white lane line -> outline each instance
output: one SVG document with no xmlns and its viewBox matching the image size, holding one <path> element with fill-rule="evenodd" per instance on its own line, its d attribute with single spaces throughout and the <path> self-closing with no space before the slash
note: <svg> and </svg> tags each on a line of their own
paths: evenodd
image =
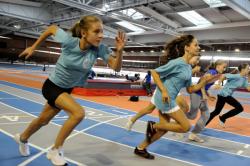
<svg viewBox="0 0 250 166">
<path fill-rule="evenodd" d="M 0 85 L 5 86 L 6 86 L 12 89 L 16 89 L 20 91 L 23 91 L 34 94 L 34 95 L 38 95 L 39 94 L 29 91 L 18 88 L 3 84 L 0 83 Z M 94 103 L 101 104 L 94 101 L 89 100 L 81 98 L 82 97 L 78 97 L 80 96 L 78 95 L 73 94 L 74 97 L 78 99 Z M 121 109 L 120 107 L 110 105 L 102 103 L 101 105 L 107 106 L 113 108 L 117 109 Z M 126 109 L 122 108 L 122 109 L 127 111 L 132 113 L 133 114 L 137 113 L 136 112 Z M 9 84 L 14 84 L 20 86 L 19 84 L 17 84 L 12 82 L 6 81 L 2 81 L 4 82 L 11 83 Z M 40 90 L 41 92 L 41 89 L 39 88 L 32 87 L 33 88 L 31 89 Z M 28 87 L 26 88 L 32 88 L 27 86 L 24 85 L 21 85 L 21 86 Z M 127 114 L 129 113 L 124 113 L 123 111 L 123 114 Z M 3 91 L 6 93 L 9 93 L 5 91 Z M 12 93 L 11 95 L 13 95 Z"/>
<path fill-rule="evenodd" d="M 26 115 L 19 115 L 21 114 L 17 115 L 13 114 L 11 115 L 0 115 L 0 119 L 4 119 L 8 118 L 17 119 L 16 122 L 21 116 L 21 118 L 26 117 L 30 117 Z M 13 121 L 15 121 L 14 119 Z"/>
<path fill-rule="evenodd" d="M 98 104 L 103 105 L 109 107 L 114 110 L 117 109 L 122 109 L 132 113 L 135 114 L 136 112 L 123 108 L 122 108 L 115 106 L 102 103 L 101 104 L 97 102 L 86 99 L 79 97 L 79 95 L 75 95 L 73 94 L 74 97 L 81 100 L 88 101 L 89 102 Z M 125 112 L 121 112 L 124 114 L 125 114 Z M 103 110 L 105 110 L 104 108 Z M 127 112 L 126 114 L 128 114 Z"/>
<path fill-rule="evenodd" d="M 244 151 L 240 150 L 237 152 L 237 155 L 241 155 Z"/>
<path fill-rule="evenodd" d="M 194 163 L 183 160 L 182 160 L 175 158 L 167 156 L 162 155 L 157 153 L 152 152 L 150 153 L 154 154 L 163 158 L 170 159 L 176 161 L 178 161 L 182 163 L 186 163 L 194 166 L 203 166 L 195 163 Z M 98 139 L 103 140 L 107 142 L 109 142 L 123 146 L 134 150 L 135 147 L 132 147 L 128 145 L 113 141 L 108 139 L 93 135 L 86 133 L 84 134 L 87 135 L 91 137 L 97 138 Z"/>
<path fill-rule="evenodd" d="M 108 118 L 113 118 L 118 116 L 120 115 L 109 115 L 111 116 L 108 115 L 106 116 L 92 116 L 86 117 L 90 119 L 95 119 Z"/>
<path fill-rule="evenodd" d="M 80 131 L 76 131 L 74 130 L 76 133 L 70 135 L 67 139 L 67 140 L 79 134 L 83 134 L 96 138 L 107 141 L 107 142 L 111 142 L 115 144 L 118 144 L 122 146 L 129 147 L 127 148 L 133 149 L 133 147 L 113 141 L 100 137 L 86 133 L 82 133 L 93 128 L 102 124 L 107 124 L 109 122 L 124 118 L 126 118 L 129 116 L 119 116 L 119 117 L 105 121 L 102 121 L 96 124 L 84 129 Z M 161 157 L 170 159 L 184 163 L 187 163 L 196 166 L 201 166 L 201 165 L 194 163 L 183 160 L 178 159 L 167 156 L 162 155 L 157 153 L 152 153 Z M 51 146 L 47 148 L 42 150 L 41 152 L 36 155 L 31 159 L 23 164 L 24 165 L 19 164 L 18 166 L 24 166 L 37 158 L 50 149 L 53 146 Z M 69 161 L 71 160 L 66 159 Z M 83 165 L 78 165 L 81 166 Z M 58 125 L 57 123 L 56 125 Z M 111 125 L 113 125 L 112 123 Z"/>
<path fill-rule="evenodd" d="M 17 121 L 13 122 L 15 121 L 11 122 L 4 122 L 0 123 L 0 125 L 10 125 L 25 124 L 33 122 L 31 121 L 21 121 L 15 122 Z M 86 119 L 94 120 L 98 119 L 107 118 L 114 118 L 119 116 L 103 116 L 101 117 L 86 117 Z M 60 119 L 55 119 L 51 120 L 52 122 L 63 121 L 67 120 L 67 118 L 62 119 L 64 118 L 62 118 L 58 118 Z M 24 116 L 27 117 L 31 117 L 29 116 Z"/>
<path fill-rule="evenodd" d="M 44 103 L 36 101 L 37 100 L 34 100 L 20 96 L 15 94 L 11 94 L 10 92 L 6 92 L 5 90 L 5 93 L 7 93 L 11 95 L 16 96 L 25 100 L 26 100 L 42 105 L 44 105 Z M 93 108 L 89 107 L 84 105 L 83 107 L 88 108 L 91 110 L 96 110 L 100 112 L 107 113 L 105 114 L 110 114 L 115 116 L 119 116 L 119 115 L 112 113 L 103 111 Z M 94 115 L 93 112 L 94 111 L 86 111 L 87 115 L 90 114 Z M 128 116 L 133 116 L 131 115 L 125 115 Z M 120 110 L 119 112 L 121 113 Z M 16 89 L 15 87 L 14 89 Z"/>
<path fill-rule="evenodd" d="M 31 121 L 27 121 L 19 122 L 21 121 L 17 122 L 12 122 L 0 123 L 0 125 L 12 125 L 23 124 L 27 124 L 33 122 Z M 54 119 L 56 120 L 51 120 L 52 122 L 57 121 L 64 121 L 67 119 Z M 30 116 L 29 115 L 29 117 L 30 117 Z"/>
<path fill-rule="evenodd" d="M 125 118 L 127 116 L 120 116 L 118 117 L 113 119 L 109 119 L 109 120 L 98 123 L 89 127 L 84 129 L 85 130 L 79 131 L 73 130 L 78 134 L 73 134 L 73 136 L 70 135 L 67 139 L 72 138 L 74 136 L 79 134 L 80 133 L 90 129 L 99 125 L 110 122 L 114 120 L 121 119 L 121 118 Z M 25 163 L 25 165 L 29 163 L 40 156 L 52 147 L 54 145 L 51 145 L 51 146 L 47 148 L 43 151 L 37 154 L 30 159 L 24 161 L 23 163 Z M 1 104 L 8 106 L 10 105 L 6 105 L 5 103 L 3 103 L 0 101 Z M 14 107 L 10 106 L 11 107 L 13 108 L 21 111 L 21 110 Z M 37 117 L 33 115 L 28 113 L 28 114 L 34 116 L 32 117 Z M 17 97 L 24 98 L 17 95 L 14 96 L 19 96 Z M 42 104 L 40 103 L 36 101 L 36 103 Z M 22 166 L 22 162 L 21 165 L 19 166 Z M 21 112 L 26 112 L 24 111 L 23 111 Z M 33 102 L 35 102 L 34 100 Z M 58 126 L 60 126 L 59 124 Z"/>
<path fill-rule="evenodd" d="M 205 148 L 218 151 L 234 155 L 238 154 L 237 155 L 239 154 L 236 153 L 228 152 L 221 150 L 208 147 L 195 144 L 191 143 L 184 142 L 169 138 L 165 138 L 165 136 L 163 139 L 171 140 L 174 141 L 186 144 L 190 144 L 196 146 Z M 113 124 L 110 125 L 116 126 L 122 128 L 123 128 L 123 127 Z M 241 156 L 249 158 L 249 156 L 242 155 L 238 155 Z M 124 118 L 129 116 L 123 116 Z M 53 120 L 53 121 L 57 121 L 58 120 Z M 12 108 L 17 109 L 15 107 Z M 114 118 L 112 121 L 115 120 Z M 31 115 L 33 116 L 32 113 Z M 78 132 L 80 131 L 75 131 Z M 234 142 L 237 143 L 239 142 Z M 25 112 L 24 110 L 23 112 Z M 57 119 L 59 120 L 61 119 Z"/>
<path fill-rule="evenodd" d="M 240 142 L 229 140 L 223 138 L 219 138 L 214 136 L 205 135 L 201 133 L 199 134 L 202 135 L 205 137 L 217 140 L 220 140 L 229 142 L 237 144 L 247 145 L 250 146 L 250 144 L 248 144 Z M 136 120 L 142 122 L 140 123 L 145 123 L 146 125 L 147 121 L 143 121 L 140 119 Z M 231 133 L 237 135 L 239 134 Z M 249 136 L 244 136 L 244 135 L 242 136 L 247 137 Z M 224 132 L 223 130 L 222 132 Z M 240 134 L 239 136 L 241 136 Z M 195 143 L 194 145 L 196 145 Z"/>
<path fill-rule="evenodd" d="M 229 131 L 226 131 L 218 129 L 212 128 L 208 128 L 208 129 L 217 131 L 231 134 L 239 136 L 246 137 L 250 139 L 250 136 L 244 135 L 238 133 L 234 133 Z"/>
<path fill-rule="evenodd" d="M 231 154 L 232 155 L 236 155 L 236 153 L 229 152 L 221 150 L 208 147 L 204 146 L 201 146 L 196 144 L 188 143 L 180 141 L 179 141 L 172 139 L 166 138 L 164 139 L 168 139 L 174 141 L 175 141 L 186 144 L 190 144 L 196 146 L 205 148 L 218 151 L 225 153 Z M 29 100 L 33 102 L 39 103 L 39 102 L 31 100 L 32 99 L 27 99 L 23 97 L 13 94 L 10 95 L 14 95 L 24 99 Z M 84 106 L 87 108 L 88 108 L 92 109 L 97 110 L 97 109 Z M 239 156 L 241 156 L 249 158 L 249 156 L 241 155 Z M 242 144 L 243 143 L 237 142 L 234 143 Z M 234 141 L 227 140 L 226 141 L 232 142 Z M 10 92 L 5 92 L 8 93 Z M 122 126 L 117 126 L 120 127 Z M 98 111 L 100 111 L 99 109 Z M 110 114 L 112 114 L 111 112 Z M 128 116 L 130 116 L 129 114 Z M 115 124 L 114 126 L 116 126 Z M 214 136 L 213 138 L 215 138 Z"/>
<path fill-rule="evenodd" d="M 214 136 L 205 135 L 201 133 L 200 135 L 202 135 L 208 138 L 219 140 L 225 141 L 233 143 L 238 144 L 246 145 L 246 143 L 234 141 L 232 140 L 228 140 L 223 138 L 219 138 Z"/>
<path fill-rule="evenodd" d="M 125 115 L 129 114 L 127 113 L 113 109 L 112 111 L 115 112 L 120 113 Z"/>
<path fill-rule="evenodd" d="M 248 149 L 250 146 L 249 144 L 247 144 L 243 147 L 246 149 Z"/>
<path fill-rule="evenodd" d="M 14 94 L 12 94 L 10 93 L 5 91 L 5 93 L 6 93 L 16 96 L 20 98 L 34 102 L 39 104 L 43 105 L 43 103 L 30 99 Z M 204 136 L 216 139 L 223 140 L 230 142 L 233 142 L 239 144 L 246 144 L 244 143 L 238 142 L 224 139 L 222 138 L 218 138 L 210 136 L 204 135 Z M 94 110 L 100 111 L 97 109 L 85 106 L 83 107 L 88 108 Z M 11 88 L 19 90 L 18 88 L 9 87 Z M 108 114 L 115 115 L 117 114 L 110 113 Z M 138 120 L 144 123 L 147 123 L 143 121 L 141 121 L 140 119 Z M 232 134 L 239 135 L 239 134 L 232 133 Z M 92 112 L 90 111 L 89 111 L 90 113 Z M 105 112 L 103 111 L 101 111 L 101 112 Z M 224 132 L 226 131 L 221 131 L 223 132 Z M 130 116 L 132 115 L 127 115 Z M 249 136 L 244 136 L 247 137 Z M 94 103 L 96 103 L 95 101 Z M 110 105 L 109 107 L 111 107 Z M 222 130 L 218 130 L 220 131 Z"/>
<path fill-rule="evenodd" d="M 79 166 L 85 166 L 87 165 L 83 165 L 83 164 L 72 160 L 66 157 L 65 157 L 67 161 L 72 162 L 70 163 L 77 164 Z M 0 129 L 0 133 L 1 132 L 8 136 L 13 138 L 15 136 L 11 134 L 12 133 L 7 132 L 4 130 Z M 42 148 L 34 144 L 30 143 L 28 144 L 35 148 L 41 151 L 45 149 L 43 148 Z M 17 166 L 26 166 L 24 165 L 20 165 L 20 164 Z"/>
<path fill-rule="evenodd" d="M 3 115 L 17 115 L 18 116 L 19 115 L 24 114 L 26 113 L 21 113 L 15 112 L 17 113 L 1 113 L 0 116 Z M 29 112 L 33 114 L 38 114 L 39 113 L 40 114 L 42 112 Z"/>
<path fill-rule="evenodd" d="M 4 123 L 0 123 L 0 125 L 10 125 L 23 124 L 31 123 L 31 121 L 27 121 L 29 122 L 14 122 Z"/>
<path fill-rule="evenodd" d="M 161 155 L 162 154 L 153 153 L 156 155 L 160 156 L 164 158 L 171 159 L 177 161 L 179 161 L 183 163 L 187 163 L 195 166 L 201 166 L 201 165 L 194 163 L 189 162 L 184 160 L 181 160 L 167 156 Z M 84 134 L 86 135 L 101 139 L 102 140 L 106 140 L 104 141 L 111 142 L 117 144 L 118 144 L 125 147 L 134 148 L 134 147 L 129 146 L 125 144 L 123 144 L 113 141 L 99 137 L 85 133 Z M 34 115 L 19 109 L 14 107 L 1 102 L 0 100 L 0 104 L 2 104 L 15 110 L 17 110 L 24 113 L 28 114 L 33 117 L 38 117 Z M 53 122 L 51 122 L 49 123 L 60 127 L 62 126 Z M 79 131 L 74 130 L 74 131 L 79 132 Z M 113 125 L 112 123 L 111 125 Z M 119 127 L 121 127 L 120 125 Z"/>
<path fill-rule="evenodd" d="M 167 139 L 183 143 L 188 144 L 194 145 L 195 146 L 202 147 L 214 150 L 216 150 L 227 153 L 236 155 L 236 153 L 229 152 L 221 150 L 208 147 L 204 146 L 201 146 L 196 144 L 184 142 L 175 140 L 168 138 Z M 225 141 L 237 143 L 235 144 L 244 144 L 246 143 L 237 142 L 233 141 L 220 138 L 212 137 L 211 136 L 207 136 L 207 137 L 211 137 L 211 138 Z M 22 98 L 26 100 L 32 101 L 32 102 L 40 104 L 44 104 L 43 103 L 30 99 L 25 98 L 15 94 L 10 94 L 21 98 Z M 100 111 L 97 109 L 85 106 L 83 107 L 87 108 L 91 108 L 89 109 Z M 146 122 L 139 120 L 140 121 L 144 123 L 146 123 Z M 109 113 L 109 114 L 116 115 L 116 114 Z M 249 156 L 245 156 L 243 157 L 248 157 L 249 159 Z M 7 92 L 5 92 L 9 94 L 11 93 Z M 103 111 L 101 111 L 101 112 L 105 112 Z M 131 115 L 126 115 L 129 116 Z M 117 126 L 120 127 L 122 126 Z"/>
<path fill-rule="evenodd" d="M 199 147 L 204 148 L 211 150 L 218 151 L 224 153 L 226 153 L 232 155 L 237 155 L 236 153 L 225 151 L 218 149 L 214 149 L 216 148 L 209 147 L 195 143 L 190 142 L 186 142 L 182 141 L 167 137 L 162 137 L 162 139 L 169 140 L 176 142 L 183 143 L 181 144 L 191 145 Z M 120 128 L 124 128 L 124 129 L 126 128 L 115 124 L 111 124 L 109 125 L 115 126 Z M 238 155 L 240 156 L 248 158 L 250 158 L 250 156 L 242 155 Z M 137 130 L 133 130 L 139 133 L 144 133 L 142 132 Z M 237 143 L 239 142 L 234 142 Z"/>
<path fill-rule="evenodd" d="M 250 136 L 240 134 L 222 130 L 213 128 L 208 128 L 211 130 L 213 130 L 221 132 L 228 133 L 244 137 L 250 138 Z M 39 95 L 36 93 L 25 90 L 14 87 L 0 83 L 0 86 L 5 86 L 10 88 L 20 90 L 18 91 L 23 91 L 34 94 L 35 95 Z M 76 98 L 82 100 L 88 101 L 94 103 L 100 104 L 100 103 L 86 99 L 79 97 L 79 95 L 72 95 Z M 102 103 L 102 105 L 103 105 L 113 108 L 121 109 L 121 108 L 114 106 Z M 130 116 L 134 115 L 136 112 L 126 109 L 122 108 L 122 109 L 130 112 L 132 113 L 128 116 Z M 2 81 L 5 82 L 12 84 L 19 85 L 12 82 L 6 81 Z M 40 88 L 36 88 L 32 87 L 32 89 L 38 90 L 42 90 Z M 205 136 L 213 138 L 217 138 L 215 137 L 209 136 L 205 135 Z M 18 97 L 28 100 L 30 100 L 19 96 L 18 96 Z M 227 140 L 227 141 L 232 142 L 234 142 L 234 141 Z M 88 108 L 93 109 L 95 108 L 88 107 Z M 234 143 L 238 143 L 241 144 L 243 143 L 237 142 Z M 23 86 L 29 88 L 31 88 L 23 85 L 22 85 Z M 4 92 L 9 94 L 11 93 L 9 93 L 5 91 Z M 15 96 L 17 95 L 12 94 L 10 94 Z M 96 108 L 95 110 L 97 110 Z M 104 112 L 103 110 L 102 112 Z M 111 112 L 110 114 L 112 114 Z"/>
<path fill-rule="evenodd" d="M 15 99 L 18 100 L 18 98 L 0 98 L 0 100 L 9 99 L 7 100 L 11 99 Z"/>
<path fill-rule="evenodd" d="M 113 119 L 109 119 L 109 120 L 98 123 L 88 127 L 82 130 L 78 131 L 73 130 L 76 132 L 72 134 L 68 137 L 67 138 L 66 140 L 68 140 L 80 134 L 85 134 L 82 132 L 84 132 L 93 128 L 100 125 L 110 122 L 114 120 L 118 120 L 119 119 L 124 118 L 122 115 L 122 117 L 118 117 Z M 37 154 L 26 160 L 17 166 L 24 166 L 31 162 L 45 153 L 50 149 L 51 149 L 53 145 L 52 145 L 48 147 Z"/>
<path fill-rule="evenodd" d="M 30 112 L 26 112 L 20 109 L 14 107 L 1 102 L 0 100 L 0 104 L 4 105 L 11 108 L 15 110 L 17 110 L 21 112 L 25 113 L 31 116 L 32 117 L 36 117 L 34 118 L 38 117 L 34 115 L 29 113 Z M 83 164 L 76 161 L 72 160 L 68 158 L 65 159 L 75 164 L 81 165 Z M 32 146 L 33 146 L 40 150 L 46 150 L 44 149 L 32 144 Z M 61 125 L 51 122 L 49 123 L 57 126 L 60 126 L 61 128 Z"/>
</svg>

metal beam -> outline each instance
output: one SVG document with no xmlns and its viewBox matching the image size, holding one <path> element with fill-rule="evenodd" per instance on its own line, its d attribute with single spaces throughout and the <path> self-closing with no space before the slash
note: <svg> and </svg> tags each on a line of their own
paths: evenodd
<svg viewBox="0 0 250 166">
<path fill-rule="evenodd" d="M 129 18 L 116 13 L 107 13 L 101 9 L 93 7 L 94 6 L 85 5 L 87 4 L 82 4 L 78 2 L 71 0 L 53 0 L 53 1 L 69 6 L 82 10 L 87 11 L 91 13 L 95 13 L 101 15 L 105 15 L 109 17 L 113 18 L 117 20 L 123 21 L 127 21 L 137 26 L 148 29 L 154 30 L 158 30 L 158 31 L 162 30 L 170 34 L 171 35 L 177 35 L 179 34 L 175 31 L 172 31 L 169 29 L 160 28 L 156 26 L 150 25 L 148 25 L 140 21 L 131 19 Z"/>
<path fill-rule="evenodd" d="M 39 24 L 33 25 L 31 25 L 27 27 L 23 27 L 20 29 L 19 30 L 14 28 L 15 27 L 11 27 L 4 25 L 6 26 L 0 26 L 0 28 L 4 29 L 9 30 L 9 31 L 2 34 L 2 35 L 6 33 L 19 32 L 19 34 L 23 32 L 26 32 L 24 33 L 34 35 L 34 31 L 30 31 L 26 29 L 28 29 L 39 27 L 46 25 L 49 25 L 51 23 L 59 23 L 64 21 L 75 20 L 73 19 L 78 19 L 82 16 L 79 15 L 77 16 L 76 16 L 65 18 L 56 19 L 47 21 L 47 23 L 40 23 L 40 21 L 36 20 L 32 20 L 38 22 L 39 22 Z M 108 26 L 104 25 L 104 29 L 105 33 L 104 36 L 107 37 L 114 39 L 118 31 Z M 68 26 L 64 25 L 61 27 L 68 29 L 70 29 L 72 25 Z M 39 37 L 39 33 L 35 33 L 36 37 L 38 35 Z M 20 17 L 22 16 L 17 16 Z M 26 30 L 24 31 L 25 28 Z"/>
<path fill-rule="evenodd" d="M 222 44 L 220 45 L 233 44 L 243 44 L 250 43 L 250 40 L 245 40 L 247 41 L 227 41 L 219 42 L 213 41 L 211 42 L 203 41 L 198 44 L 207 45 L 216 44 L 217 45 Z"/>
<path fill-rule="evenodd" d="M 105 34 L 104 34 L 106 37 L 115 38 L 116 34 L 117 34 L 117 30 L 114 29 L 108 26 L 104 25 L 104 30 Z M 76 19 L 79 19 L 83 16 L 78 15 L 76 16 L 75 16 L 64 18 L 56 19 L 49 21 L 52 23 L 58 23 L 66 21 L 68 21 Z M 72 26 L 67 26 L 66 28 L 64 25 L 64 28 L 70 29 L 71 27 Z"/>
<path fill-rule="evenodd" d="M 220 40 L 231 41 L 248 40 L 250 39 L 250 31 L 249 27 L 245 26 L 247 27 L 236 28 L 238 27 L 230 28 L 216 29 L 210 30 L 206 30 L 204 34 L 204 31 L 194 31 L 188 33 L 195 35 L 194 36 L 198 38 L 196 39 L 203 41 L 201 40 L 213 41 Z"/>
<path fill-rule="evenodd" d="M 79 9 L 90 12 L 91 13 L 95 13 L 100 15 L 104 15 L 107 13 L 104 10 L 90 6 L 84 3 L 80 3 L 76 1 L 70 0 L 51 0 L 68 6 L 69 6 Z"/>
<path fill-rule="evenodd" d="M 215 24 L 207 26 L 203 25 L 205 26 L 198 26 L 188 27 L 178 28 L 177 31 L 180 32 L 185 31 L 183 32 L 188 31 L 193 31 L 204 30 L 217 29 L 226 28 L 237 27 L 250 26 L 250 21 L 245 21 L 241 22 L 235 22 L 231 23 Z"/>
<path fill-rule="evenodd" d="M 24 20 L 38 22 L 42 23 L 46 23 L 46 19 L 47 20 L 51 17 L 49 13 L 51 13 L 50 12 L 43 8 L 37 7 L 33 7 L 20 5 L 12 4 L 8 3 L 0 2 L 0 15 L 2 15 L 16 18 Z"/>
<path fill-rule="evenodd" d="M 4 25 L 0 25 L 0 28 L 3 29 L 9 30 L 8 31 L 1 34 L 0 35 L 5 35 L 10 33 L 17 32 L 23 33 L 30 34 L 34 35 L 35 34 L 39 36 L 40 34 L 40 33 L 33 31 L 25 29 L 19 29 L 19 30 L 13 27 L 6 26 Z"/>
<path fill-rule="evenodd" d="M 0 0 L 0 2 L 3 2 L 12 4 L 21 5 L 35 7 L 41 7 L 42 5 L 42 3 L 38 2 L 34 2 L 23 0 Z"/>
<path fill-rule="evenodd" d="M 226 22 L 230 22 L 228 23 L 232 22 L 229 18 L 224 15 L 218 8 L 212 8 L 210 9 L 217 13 L 222 17 L 228 21 Z"/>
<path fill-rule="evenodd" d="M 222 0 L 227 6 L 231 7 L 231 8 L 247 18 L 250 19 L 250 1 L 248 0 Z"/>
<path fill-rule="evenodd" d="M 20 30 L 35 27 L 33 26 L 38 27 L 44 25 L 48 25 L 52 22 L 53 23 L 58 22 L 62 22 L 66 20 L 75 19 L 76 17 L 53 20 L 49 19 L 52 18 L 48 14 L 49 12 L 42 8 L 24 6 L 6 3 L 0 3 L 0 8 L 2 11 L 0 10 L 0 14 L 11 17 L 13 17 L 28 21 L 36 22 L 41 24 L 39 24 L 29 27 L 24 27 Z M 106 15 L 117 20 L 125 20 L 131 23 L 144 28 L 159 31 L 173 35 L 178 35 L 175 31 L 171 31 L 171 29 L 166 29 L 146 24 L 140 21 L 130 19 L 130 18 L 114 13 L 110 13 Z M 64 4 L 68 6 L 73 7 L 80 9 L 84 11 L 89 11 L 93 13 L 102 14 L 100 15 L 106 14 L 105 12 L 100 9 L 86 5 L 87 4 L 81 4 L 75 1 L 69 0 L 53 0 L 55 1 Z M 105 28 L 107 31 L 107 36 L 108 36 L 113 38 L 114 34 L 114 32 L 110 31 L 110 28 Z M 9 28 L 4 28 L 16 32 L 14 31 L 18 31 L 19 30 L 13 28 L 7 27 Z"/>
<path fill-rule="evenodd" d="M 25 37 L 37 39 L 40 35 L 39 33 L 34 33 L 36 32 L 32 33 L 28 32 L 30 33 L 26 33 L 14 32 L 14 35 Z M 52 39 L 48 39 L 47 37 L 46 41 L 54 42 L 56 41 Z"/>
<path fill-rule="evenodd" d="M 250 37 L 250 30 L 248 26 L 244 26 L 246 27 L 237 27 L 229 28 L 213 29 L 202 31 L 203 30 L 188 32 L 188 33 L 193 35 L 200 41 L 214 41 L 223 40 L 232 42 L 235 41 L 249 41 Z M 145 44 L 150 43 L 165 43 L 167 39 L 168 40 L 173 38 L 172 37 L 163 33 L 156 34 L 156 33 L 151 35 L 149 34 L 134 36 L 133 37 L 133 41 Z"/>
<path fill-rule="evenodd" d="M 197 11 L 210 9 L 211 8 L 207 5 L 201 5 L 199 6 L 191 7 L 187 7 L 180 9 L 171 10 L 167 10 L 163 13 L 161 14 L 164 15 L 175 15 L 179 12 L 181 12 L 193 10 Z"/>
<path fill-rule="evenodd" d="M 113 12 L 122 10 L 130 8 L 138 7 L 140 6 L 149 4 L 158 0 L 142 0 L 138 1 L 139 0 L 135 1 L 132 3 L 130 2 L 131 3 L 126 3 L 126 2 L 125 0 L 123 4 L 119 4 L 117 3 L 115 4 L 117 5 L 112 7 L 111 5 L 111 9 L 108 9 L 107 12 L 110 13 L 108 12 Z M 109 5 L 108 2 L 107 5 Z M 128 2 L 130 1 L 126 1 Z"/>
<path fill-rule="evenodd" d="M 113 39 L 116 37 L 118 30 L 112 28 L 108 26 L 104 25 L 105 35 L 106 36 Z"/>
<path fill-rule="evenodd" d="M 132 32 L 125 34 L 128 36 L 136 36 L 147 35 L 160 34 L 164 34 L 164 31 L 146 31 L 144 32 Z"/>
<path fill-rule="evenodd" d="M 89 4 L 94 0 L 88 0 L 90 1 L 86 2 L 87 6 Z"/>
<path fill-rule="evenodd" d="M 155 19 L 162 22 L 163 23 L 170 26 L 174 28 L 181 27 L 181 25 L 171 20 L 160 14 L 154 10 L 148 7 L 142 6 L 140 7 L 138 7 L 136 8 L 151 16 Z"/>
<path fill-rule="evenodd" d="M 160 34 L 146 35 L 142 36 L 144 35 L 140 36 L 134 36 L 133 41 L 139 43 L 147 44 L 158 43 L 162 43 L 162 44 L 166 42 L 166 40 L 169 40 L 174 38 L 173 36 L 166 34 L 162 33 Z"/>
<path fill-rule="evenodd" d="M 0 25 L 1 30 L 2 29 L 6 29 L 11 31 L 16 30 L 14 29 L 16 28 L 3 25 Z"/>
<path fill-rule="evenodd" d="M 4 25 L 6 26 L 11 25 L 22 22 L 24 20 L 18 20 L 20 19 L 16 20 L 18 19 L 14 19 L 11 21 Z"/>
</svg>

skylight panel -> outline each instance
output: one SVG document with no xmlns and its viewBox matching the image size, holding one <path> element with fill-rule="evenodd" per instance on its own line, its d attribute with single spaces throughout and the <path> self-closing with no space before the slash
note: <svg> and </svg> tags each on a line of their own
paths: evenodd
<svg viewBox="0 0 250 166">
<path fill-rule="evenodd" d="M 141 13 L 135 10 L 136 9 L 128 8 L 130 9 L 121 10 L 120 12 L 128 16 L 133 18 L 134 19 L 140 19 L 144 17 L 145 16 Z"/>
<path fill-rule="evenodd" d="M 212 25 L 212 23 L 205 18 L 195 11 L 191 10 L 193 11 L 178 12 L 179 16 L 180 15 L 192 23 L 198 26 L 201 25 Z"/>
<path fill-rule="evenodd" d="M 222 6 L 226 6 L 227 5 L 220 0 L 203 0 L 204 2 L 208 4 L 211 8 L 222 7 Z"/>
<path fill-rule="evenodd" d="M 121 22 L 117 22 L 115 23 L 126 28 L 134 32 L 144 32 L 145 30 L 130 23 L 126 21 L 119 21 Z"/>
</svg>

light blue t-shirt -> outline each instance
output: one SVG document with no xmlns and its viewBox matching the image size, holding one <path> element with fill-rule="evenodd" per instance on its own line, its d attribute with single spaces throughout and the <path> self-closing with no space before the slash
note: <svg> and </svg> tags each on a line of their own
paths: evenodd
<svg viewBox="0 0 250 166">
<path fill-rule="evenodd" d="M 158 87 L 156 88 L 156 92 L 154 100 L 157 108 L 158 109 L 163 113 L 167 113 L 168 111 L 176 106 L 176 98 L 181 89 L 182 88 L 191 86 L 192 82 L 192 69 L 190 65 L 185 62 L 183 58 L 178 58 L 168 62 L 167 64 L 155 69 L 155 71 L 159 74 L 160 78 L 163 83 L 164 86 L 167 90 L 168 94 L 170 98 L 170 103 L 163 103 L 162 100 L 162 94 Z"/>
<path fill-rule="evenodd" d="M 71 88 L 77 86 L 81 86 L 85 85 L 88 75 L 90 70 L 94 64 L 97 58 L 102 58 L 107 64 L 109 56 L 113 53 L 111 49 L 102 44 L 97 47 L 92 46 L 85 50 L 81 50 L 79 46 L 80 40 L 79 38 L 74 37 L 70 34 L 59 28 L 53 38 L 58 42 L 61 43 L 62 51 L 61 49 L 61 54 L 57 62 L 54 70 L 49 77 L 52 82 L 62 88 Z"/>
<path fill-rule="evenodd" d="M 244 77 L 239 74 L 225 74 L 225 76 L 227 79 L 227 81 L 223 88 L 218 94 L 219 95 L 224 97 L 231 96 L 232 96 L 233 92 L 238 88 L 247 88 L 248 86 L 248 81 L 247 77 Z"/>
</svg>

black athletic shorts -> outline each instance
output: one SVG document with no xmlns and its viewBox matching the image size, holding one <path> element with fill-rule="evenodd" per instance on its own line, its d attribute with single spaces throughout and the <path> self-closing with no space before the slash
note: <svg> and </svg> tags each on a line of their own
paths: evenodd
<svg viewBox="0 0 250 166">
<path fill-rule="evenodd" d="M 55 104 L 55 100 L 56 100 L 58 96 L 64 92 L 71 94 L 70 93 L 72 92 L 73 88 L 62 88 L 56 85 L 51 81 L 48 78 L 44 83 L 42 89 L 42 93 L 44 97 L 47 101 L 50 106 L 57 108 Z"/>
</svg>

